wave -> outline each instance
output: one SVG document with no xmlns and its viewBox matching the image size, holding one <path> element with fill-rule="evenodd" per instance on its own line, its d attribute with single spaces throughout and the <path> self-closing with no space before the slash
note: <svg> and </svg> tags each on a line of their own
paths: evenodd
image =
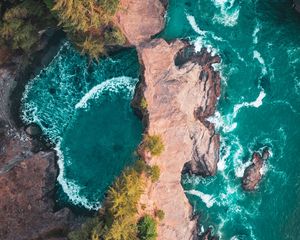
<svg viewBox="0 0 300 240">
<path fill-rule="evenodd" d="M 57 163 L 60 171 L 57 179 L 61 186 L 63 190 L 67 195 L 71 202 L 76 205 L 79 205 L 91 210 L 98 210 L 101 206 L 100 202 L 93 202 L 80 194 L 80 192 L 82 188 L 74 181 L 65 177 L 65 160 L 64 155 L 61 149 L 61 144 L 59 141 L 56 145 L 55 150 L 58 157 L 58 159 Z"/>
<path fill-rule="evenodd" d="M 262 74 L 265 75 L 267 74 L 267 70 L 265 62 L 263 58 L 260 53 L 261 52 L 259 52 L 256 50 L 254 50 L 253 53 L 253 59 L 259 60 L 258 61 L 262 66 Z"/>
<path fill-rule="evenodd" d="M 261 29 L 261 24 L 258 22 L 257 22 L 252 35 L 253 40 L 253 44 L 257 44 L 258 42 L 258 36 L 257 35 Z"/>
<path fill-rule="evenodd" d="M 197 25 L 195 17 L 188 14 L 186 14 L 187 19 L 192 28 L 196 33 L 200 35 L 193 41 L 191 42 L 194 44 L 196 53 L 197 52 L 200 52 L 203 47 L 205 47 L 209 53 L 211 53 L 212 56 L 214 56 L 219 52 L 218 49 L 214 48 L 207 38 L 209 36 L 213 39 L 217 41 L 224 41 L 223 39 L 217 36 L 213 33 L 208 32 L 204 30 L 200 29 L 201 28 Z"/>
<path fill-rule="evenodd" d="M 212 195 L 202 193 L 201 191 L 195 190 L 187 190 L 189 191 L 185 191 L 185 193 L 193 195 L 198 197 L 201 198 L 201 199 L 205 204 L 207 208 L 211 208 L 215 203 L 216 201 Z"/>
<path fill-rule="evenodd" d="M 240 7 L 241 6 L 234 6 L 235 4 L 235 0 L 212 0 L 212 1 L 217 8 L 220 9 L 220 13 L 215 15 L 213 19 L 214 20 L 218 23 L 219 23 L 225 26 L 232 27 L 236 25 L 239 17 Z"/>
<path fill-rule="evenodd" d="M 137 83 L 138 79 L 136 79 L 129 77 L 121 76 L 123 77 L 118 77 L 107 80 L 95 86 L 85 94 L 75 106 L 76 109 L 82 108 L 86 108 L 89 100 L 97 98 L 104 90 L 108 90 L 111 93 L 116 93 L 118 92 L 120 88 L 126 88 L 128 97 L 132 96 L 135 86 L 136 82 Z"/>
</svg>

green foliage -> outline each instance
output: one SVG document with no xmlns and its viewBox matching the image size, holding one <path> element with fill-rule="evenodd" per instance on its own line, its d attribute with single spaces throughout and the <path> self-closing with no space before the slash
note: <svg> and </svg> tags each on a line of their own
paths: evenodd
<svg viewBox="0 0 300 240">
<path fill-rule="evenodd" d="M 158 165 L 153 165 L 155 166 L 149 166 L 149 168 L 148 173 L 150 177 L 152 182 L 157 182 L 159 180 L 160 174 L 160 169 Z"/>
<path fill-rule="evenodd" d="M 16 50 L 21 50 L 25 52 L 29 52 L 32 47 L 37 43 L 40 38 L 39 31 L 55 24 L 54 20 L 49 12 L 47 8 L 42 1 L 26 0 L 22 1 L 14 1 L 14 4 L 7 4 L 8 7 L 3 10 L 2 18 L 0 20 L 0 42 L 5 45 L 11 49 Z M 41 18 L 43 19 L 41 22 Z"/>
<path fill-rule="evenodd" d="M 164 150 L 164 145 L 162 139 L 160 135 L 147 135 L 149 134 L 145 135 L 143 140 L 142 147 L 145 149 L 149 150 L 153 156 L 159 156 Z"/>
<path fill-rule="evenodd" d="M 102 212 L 100 217 L 92 220 L 94 221 L 85 223 L 80 229 L 69 234 L 69 240 L 84 240 L 88 239 L 97 240 L 137 240 L 137 208 L 139 200 L 144 189 L 144 182 L 140 174 L 133 168 L 129 168 L 124 170 L 120 177 L 117 178 L 113 185 L 109 188 Z"/>
<path fill-rule="evenodd" d="M 140 159 L 139 160 L 138 159 L 134 165 L 134 169 L 140 174 L 144 173 L 142 172 L 146 172 L 148 171 L 148 167 L 151 167 L 147 165 L 144 160 Z"/>
<path fill-rule="evenodd" d="M 142 110 L 146 110 L 148 106 L 148 104 L 144 96 L 141 100 L 140 105 L 140 107 Z"/>
<path fill-rule="evenodd" d="M 106 45 L 121 45 L 125 44 L 126 40 L 123 34 L 118 28 L 114 27 L 111 27 L 107 29 L 106 30 L 104 33 L 104 41 Z"/>
<path fill-rule="evenodd" d="M 94 218 L 88 219 L 81 227 L 80 229 L 74 231 L 69 233 L 68 235 L 68 239 L 73 240 L 90 240 L 92 236 L 93 229 L 96 228 L 99 223 L 99 219 L 96 217 Z"/>
<path fill-rule="evenodd" d="M 116 12 L 118 8 L 119 4 L 119 0 L 100 0 L 100 5 L 103 9 L 104 11 L 109 13 L 110 15 L 114 15 Z"/>
<path fill-rule="evenodd" d="M 161 221 L 164 219 L 165 215 L 164 211 L 160 209 L 159 209 L 155 211 L 155 216 Z"/>
<path fill-rule="evenodd" d="M 157 222 L 151 216 L 145 215 L 138 223 L 138 236 L 140 240 L 156 240 L 157 238 Z"/>
</svg>

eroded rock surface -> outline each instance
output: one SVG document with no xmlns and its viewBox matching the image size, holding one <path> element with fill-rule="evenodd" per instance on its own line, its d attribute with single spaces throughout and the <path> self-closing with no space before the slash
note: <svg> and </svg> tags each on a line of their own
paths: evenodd
<svg viewBox="0 0 300 240">
<path fill-rule="evenodd" d="M 262 155 L 260 152 L 254 152 L 251 160 L 252 164 L 245 169 L 244 174 L 242 181 L 242 185 L 244 190 L 249 191 L 254 191 L 257 186 L 261 180 L 262 176 L 261 170 L 262 170 L 265 161 L 269 158 L 270 154 L 268 148 L 266 148 L 262 151 Z"/>
<path fill-rule="evenodd" d="M 115 16 L 114 21 L 120 28 L 128 40 L 130 44 L 135 45 L 135 46 L 150 39 L 154 35 L 158 33 L 163 29 L 165 21 L 164 17 L 166 8 L 166 1 L 156 0 L 120 0 L 120 9 Z"/>
<path fill-rule="evenodd" d="M 0 65 L 0 217 L 0 239 L 11 240 L 46 239 L 66 239 L 66 234 L 76 221 L 73 214 L 68 209 L 64 209 L 57 211 L 54 210 L 55 203 L 53 194 L 58 171 L 55 161 L 55 155 L 53 151 L 39 151 L 46 148 L 38 139 L 32 139 L 28 137 L 22 127 L 18 126 L 16 117 L 19 113 L 20 98 L 25 85 L 29 78 L 41 67 L 47 64 L 58 49 L 60 39 L 54 34 L 49 46 L 50 38 L 43 38 L 36 50 L 32 55 L 27 57 L 32 58 L 30 62 L 23 59 L 27 58 L 19 54 L 6 59 L 5 63 Z M 33 125 L 26 129 L 28 133 L 35 136 L 41 134 L 40 129 Z M 57 46 L 53 44 L 57 42 Z"/>
<path fill-rule="evenodd" d="M 53 197 L 56 178 L 58 173 L 55 164 L 55 155 L 53 151 L 44 152 L 42 151 L 36 154 L 31 152 L 32 145 L 30 141 L 24 133 L 5 129 L 1 137 L 0 168 L 0 239 L 16 239 L 20 240 L 37 239 L 62 239 L 61 237 L 66 236 L 67 232 L 71 226 L 70 224 L 74 218 L 73 214 L 66 208 L 54 213 L 54 204 Z"/>
<path fill-rule="evenodd" d="M 165 150 L 160 157 L 153 157 L 145 152 L 146 161 L 151 165 L 156 164 L 161 168 L 161 175 L 158 182 L 149 187 L 142 199 L 142 203 L 146 203 L 149 210 L 157 208 L 165 211 L 165 218 L 159 226 L 159 240 L 182 240 L 193 239 L 196 229 L 196 221 L 190 219 L 192 210 L 181 185 L 181 178 L 183 167 L 188 161 L 185 171 L 205 175 L 215 175 L 218 160 L 219 138 L 215 133 L 213 125 L 204 119 L 213 113 L 220 90 L 220 79 L 218 74 L 214 72 L 211 63 L 218 61 L 218 58 L 212 58 L 204 51 L 199 54 L 193 54 L 188 44 L 178 40 L 169 44 L 161 39 L 155 39 L 150 42 L 141 44 L 138 48 L 139 59 L 144 69 L 142 79 L 135 95 L 134 104 L 138 106 L 141 96 L 145 98 L 148 106 L 143 115 L 147 126 L 146 132 L 151 135 L 158 134 L 162 137 L 165 146 Z"/>
</svg>

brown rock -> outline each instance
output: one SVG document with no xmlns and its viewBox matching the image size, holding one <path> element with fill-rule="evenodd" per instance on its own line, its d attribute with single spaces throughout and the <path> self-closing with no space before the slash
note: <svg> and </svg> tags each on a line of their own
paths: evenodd
<svg viewBox="0 0 300 240">
<path fill-rule="evenodd" d="M 65 237 L 74 217 L 68 209 L 63 209 L 57 212 L 53 212 L 54 208 L 53 192 L 58 172 L 55 166 L 55 156 L 54 152 L 40 152 L 34 155 L 29 149 L 32 147 L 30 142 L 26 138 L 25 134 L 14 132 L 2 142 L 5 149 L 0 155 L 0 239 L 16 239 L 20 240 L 24 239 L 56 239 L 53 237 Z"/>
<path fill-rule="evenodd" d="M 114 21 L 119 27 L 128 40 L 131 45 L 137 45 L 141 43 L 150 39 L 154 35 L 158 33 L 163 29 L 165 20 L 164 19 L 166 3 L 163 3 L 159 0 L 120 0 L 120 9 L 115 16 Z"/>
<path fill-rule="evenodd" d="M 265 161 L 269 158 L 270 154 L 268 148 L 266 148 L 262 151 L 262 155 L 258 152 L 254 152 L 252 156 L 252 164 L 245 169 L 244 174 L 242 181 L 242 186 L 244 190 L 249 191 L 253 191 L 259 183 L 260 182 L 262 177 L 261 172 L 264 162 Z"/>
<path fill-rule="evenodd" d="M 199 64 L 201 56 L 194 56 L 194 60 L 187 60 L 181 65 L 175 66 L 175 59 L 178 53 L 188 45 L 178 40 L 169 44 L 161 39 L 155 39 L 148 43 L 141 44 L 138 48 L 139 58 L 144 70 L 142 80 L 135 95 L 134 105 L 138 106 L 139 98 L 142 94 L 147 102 L 147 113 L 144 120 L 147 124 L 147 134 L 160 134 L 164 142 L 165 150 L 159 157 L 149 157 L 145 159 L 151 164 L 157 164 L 161 170 L 161 175 L 158 182 L 148 188 L 141 202 L 153 206 L 149 209 L 162 209 L 165 213 L 165 218 L 160 225 L 158 231 L 159 235 L 158 239 L 165 240 L 178 240 L 193 239 L 196 226 L 196 221 L 191 220 L 192 211 L 181 185 L 181 175 L 184 164 L 190 161 L 191 172 L 195 171 L 205 175 L 215 175 L 218 158 L 219 138 L 214 134 L 214 125 L 198 119 L 207 115 L 214 107 L 208 105 L 215 104 L 219 91 L 219 78 L 213 71 L 209 63 L 203 61 L 203 65 Z M 203 80 L 199 77 L 204 70 L 207 74 L 207 79 Z"/>
</svg>

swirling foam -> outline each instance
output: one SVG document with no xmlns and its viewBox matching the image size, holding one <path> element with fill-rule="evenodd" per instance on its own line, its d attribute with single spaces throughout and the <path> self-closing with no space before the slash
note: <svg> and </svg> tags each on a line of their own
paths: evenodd
<svg viewBox="0 0 300 240">
<path fill-rule="evenodd" d="M 213 20 L 214 20 L 219 23 L 224 25 L 225 26 L 232 27 L 236 25 L 239 17 L 240 7 L 238 6 L 234 6 L 235 4 L 235 0 L 212 0 L 212 1 L 216 7 L 217 8 L 221 11 L 220 12 L 214 16 Z"/>
</svg>

